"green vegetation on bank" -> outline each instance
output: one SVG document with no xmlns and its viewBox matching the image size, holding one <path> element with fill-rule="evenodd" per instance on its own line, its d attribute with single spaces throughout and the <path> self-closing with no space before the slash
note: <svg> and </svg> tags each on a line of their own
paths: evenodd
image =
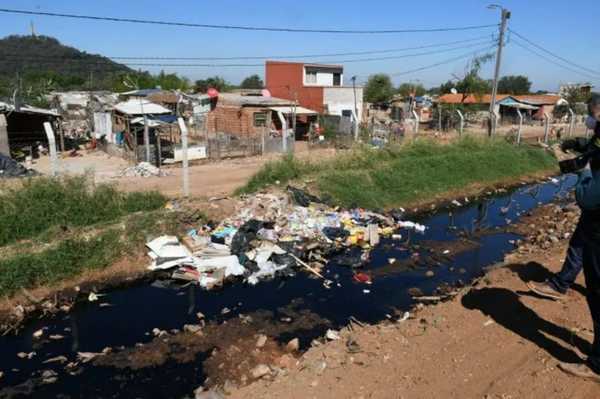
<svg viewBox="0 0 600 399">
<path fill-rule="evenodd" d="M 173 232 L 177 229 L 175 218 L 164 209 L 165 198 L 157 192 L 122 193 L 109 184 L 94 185 L 84 177 L 75 177 L 56 179 L 39 177 L 24 181 L 17 186 L 0 188 L 0 296 L 10 295 L 24 288 L 33 288 L 41 285 L 54 283 L 90 270 L 105 268 L 124 256 L 141 251 L 148 237 Z"/>
<path fill-rule="evenodd" d="M 449 144 L 439 144 L 431 140 L 418 140 L 402 146 L 379 149 L 364 147 L 356 149 L 332 159 L 314 163 L 299 160 L 289 156 L 265 165 L 238 193 L 249 193 L 277 183 L 283 185 L 294 180 L 303 179 L 314 180 L 316 187 L 322 194 L 331 196 L 339 205 L 382 208 L 406 204 L 412 202 L 431 199 L 435 196 L 476 183 L 491 184 L 556 168 L 556 159 L 542 148 L 525 145 L 515 146 L 502 140 L 481 140 L 468 137 Z"/>
<path fill-rule="evenodd" d="M 66 228 L 88 226 L 102 222 L 110 222 L 131 213 L 158 209 L 165 204 L 166 199 L 159 192 L 139 192 L 125 193 L 118 191 L 115 187 L 106 184 L 92 185 L 86 177 L 73 177 L 61 179 L 44 178 L 40 177 L 24 181 L 20 187 L 0 189 L 0 246 L 23 239 L 33 238 L 53 227 L 62 227 Z"/>
<path fill-rule="evenodd" d="M 131 215 L 118 223 L 109 226 L 94 228 L 80 228 L 63 238 L 59 236 L 48 242 L 39 242 L 21 247 L 18 252 L 0 259 L 0 296 L 11 295 L 24 288 L 33 288 L 43 285 L 56 283 L 68 278 L 76 276 L 87 271 L 102 269 L 112 265 L 118 260 L 128 256 L 134 255 L 142 249 L 148 237 L 172 233 L 178 229 L 172 215 L 168 218 L 164 210 L 155 211 Z M 41 246 L 46 248 L 41 251 L 36 250 Z"/>
</svg>

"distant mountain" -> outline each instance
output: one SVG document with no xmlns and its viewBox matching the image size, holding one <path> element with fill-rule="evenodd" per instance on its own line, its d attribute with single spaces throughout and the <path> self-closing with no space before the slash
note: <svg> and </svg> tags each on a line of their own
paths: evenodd
<svg viewBox="0 0 600 399">
<path fill-rule="evenodd" d="M 124 65 L 120 64 L 100 55 L 90 54 L 62 44 L 55 38 L 43 36 L 15 36 L 0 39 L 0 78 L 5 81 L 16 79 L 18 73 L 21 78 L 29 79 L 36 78 L 51 78 L 60 89 L 83 88 L 91 83 L 96 89 L 108 85 L 112 77 L 124 73 L 135 72 Z"/>
</svg>

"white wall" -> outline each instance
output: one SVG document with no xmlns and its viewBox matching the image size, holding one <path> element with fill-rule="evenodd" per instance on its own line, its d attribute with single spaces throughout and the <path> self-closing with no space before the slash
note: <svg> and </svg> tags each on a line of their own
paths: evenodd
<svg viewBox="0 0 600 399">
<path fill-rule="evenodd" d="M 317 85 L 320 86 L 333 86 L 333 73 L 329 72 L 317 72 Z"/>
<path fill-rule="evenodd" d="M 354 113 L 355 109 L 354 96 L 354 89 L 351 87 L 326 87 L 324 90 L 323 103 L 328 106 L 329 114 L 342 116 L 342 110 L 349 110 Z M 357 117 L 359 121 L 362 121 L 363 98 L 363 87 L 356 87 L 356 106 L 358 113 Z"/>
</svg>

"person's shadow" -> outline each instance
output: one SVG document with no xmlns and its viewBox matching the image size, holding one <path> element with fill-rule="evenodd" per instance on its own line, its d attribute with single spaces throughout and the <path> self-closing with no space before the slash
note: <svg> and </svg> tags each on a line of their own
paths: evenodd
<svg viewBox="0 0 600 399">
<path fill-rule="evenodd" d="M 531 281 L 542 282 L 550 278 L 555 275 L 544 266 L 537 262 L 529 262 L 525 264 L 517 263 L 508 265 L 505 267 L 517 274 L 522 281 L 527 282 Z M 573 283 L 570 288 L 585 297 L 586 295 L 586 288 L 577 283 Z"/>
<path fill-rule="evenodd" d="M 590 353 L 590 344 L 565 328 L 556 325 L 540 317 L 532 310 L 523 304 L 516 293 L 503 288 L 483 288 L 472 290 L 462 298 L 462 303 L 465 308 L 480 311 L 491 318 L 497 323 L 544 349 L 552 356 L 562 362 L 574 363 L 583 361 L 575 352 L 547 337 L 543 334 L 551 336 L 576 347 L 583 353 Z"/>
</svg>

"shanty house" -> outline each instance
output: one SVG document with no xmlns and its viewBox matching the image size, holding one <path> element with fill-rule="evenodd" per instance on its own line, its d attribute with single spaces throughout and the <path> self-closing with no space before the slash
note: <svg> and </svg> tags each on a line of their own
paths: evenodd
<svg viewBox="0 0 600 399">
<path fill-rule="evenodd" d="M 162 153 L 161 140 L 157 140 L 161 129 L 166 125 L 170 131 L 171 127 L 176 118 L 170 110 L 162 106 L 141 98 L 139 99 L 132 99 L 119 103 L 114 106 L 114 110 L 112 122 L 112 130 L 115 134 L 106 138 L 106 142 L 110 144 L 114 144 L 122 150 L 121 155 L 133 161 L 138 161 L 145 160 L 144 135 L 145 125 L 148 126 L 151 151 L 151 162 L 158 163 L 161 158 L 160 154 Z M 106 148 L 114 148 L 114 146 L 110 145 Z"/>
<path fill-rule="evenodd" d="M 206 125 L 209 133 L 225 133 L 237 136 L 260 137 L 267 130 L 273 135 L 281 135 L 285 130 L 289 138 L 294 125 L 296 129 L 296 138 L 301 138 L 307 133 L 311 122 L 316 120 L 317 112 L 297 105 L 292 101 L 280 98 L 251 95 L 246 96 L 232 93 L 220 93 L 213 111 L 208 113 Z"/>
<path fill-rule="evenodd" d="M 60 115 L 54 111 L 25 105 L 18 107 L 8 103 L 0 102 L 0 152 L 11 157 L 11 152 L 24 155 L 36 155 L 39 144 L 47 147 L 48 141 L 44 127 L 44 122 L 50 122 L 58 136 L 62 139 L 62 132 L 59 125 Z M 60 144 L 64 141 L 60 139 Z"/>
</svg>

